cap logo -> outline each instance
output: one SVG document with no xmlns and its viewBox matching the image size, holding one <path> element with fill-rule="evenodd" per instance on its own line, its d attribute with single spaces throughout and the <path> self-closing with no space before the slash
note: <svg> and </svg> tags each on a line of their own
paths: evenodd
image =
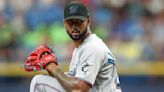
<svg viewBox="0 0 164 92">
<path fill-rule="evenodd" d="M 71 6 L 69 9 L 70 12 L 68 13 L 73 14 L 77 13 L 78 6 Z"/>
</svg>

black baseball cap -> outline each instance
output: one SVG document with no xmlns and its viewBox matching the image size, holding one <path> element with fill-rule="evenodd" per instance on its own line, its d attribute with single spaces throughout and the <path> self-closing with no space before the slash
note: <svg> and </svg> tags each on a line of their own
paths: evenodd
<svg viewBox="0 0 164 92">
<path fill-rule="evenodd" d="M 83 21 L 86 20 L 89 15 L 87 7 L 82 3 L 77 1 L 73 1 L 75 2 L 71 2 L 67 4 L 66 5 L 64 9 L 64 20 L 75 19 L 79 19 Z"/>
</svg>

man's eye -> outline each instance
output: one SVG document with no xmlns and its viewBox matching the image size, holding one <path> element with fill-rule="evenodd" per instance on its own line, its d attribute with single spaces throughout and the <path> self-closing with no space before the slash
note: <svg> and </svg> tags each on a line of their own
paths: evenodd
<svg viewBox="0 0 164 92">
<path fill-rule="evenodd" d="M 82 24 L 82 21 L 78 21 L 78 24 Z"/>
<path fill-rule="evenodd" d="M 71 21 L 66 22 L 70 25 L 72 25 L 74 23 Z"/>
<path fill-rule="evenodd" d="M 84 22 L 80 20 L 70 20 L 66 22 L 70 25 L 76 24 L 74 25 L 80 25 Z"/>
<path fill-rule="evenodd" d="M 80 21 L 80 20 L 76 22 L 78 24 L 76 25 L 80 25 L 84 22 L 82 21 Z"/>
</svg>

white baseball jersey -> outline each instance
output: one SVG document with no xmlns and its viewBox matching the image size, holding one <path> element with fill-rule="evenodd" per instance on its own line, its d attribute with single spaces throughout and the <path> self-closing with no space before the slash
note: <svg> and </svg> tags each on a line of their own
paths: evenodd
<svg viewBox="0 0 164 92">
<path fill-rule="evenodd" d="M 101 39 L 96 36 L 95 34 L 92 34 L 88 36 L 81 45 L 77 48 L 75 48 L 73 53 L 72 58 L 69 69 L 68 75 L 70 75 L 74 76 L 78 79 L 82 80 L 92 85 L 92 88 L 90 90 L 90 92 L 120 92 L 122 91 L 118 88 L 119 82 L 119 81 L 116 69 L 115 60 L 114 56 L 111 53 L 111 52 Z"/>
</svg>

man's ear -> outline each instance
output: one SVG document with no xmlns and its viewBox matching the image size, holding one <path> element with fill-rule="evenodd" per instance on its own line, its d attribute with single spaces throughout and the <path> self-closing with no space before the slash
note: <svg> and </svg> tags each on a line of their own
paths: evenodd
<svg viewBox="0 0 164 92">
<path fill-rule="evenodd" d="M 91 18 L 89 16 L 88 18 L 88 23 L 89 27 L 91 23 Z"/>
<path fill-rule="evenodd" d="M 88 22 L 91 22 L 91 18 L 92 17 L 88 16 Z"/>
<path fill-rule="evenodd" d="M 66 26 L 66 21 L 63 22 L 64 26 L 65 28 Z"/>
</svg>

